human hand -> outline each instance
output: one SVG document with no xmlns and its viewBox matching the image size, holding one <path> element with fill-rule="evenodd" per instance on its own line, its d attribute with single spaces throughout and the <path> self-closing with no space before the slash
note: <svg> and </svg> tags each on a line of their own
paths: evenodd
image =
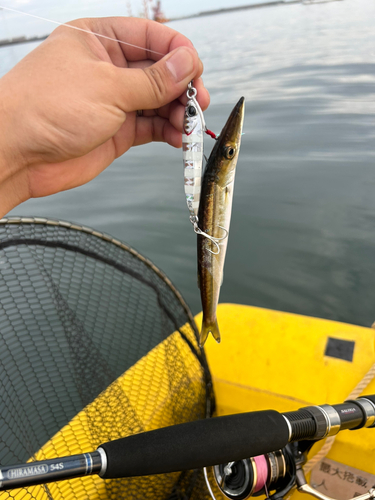
<svg viewBox="0 0 375 500">
<path fill-rule="evenodd" d="M 143 50 L 65 27 L 59 27 L 36 49 L 27 56 L 0 80 L 0 211 L 3 215 L 27 198 L 44 196 L 81 185 L 92 179 L 132 146 L 144 144 L 153 141 L 164 141 L 175 147 L 181 147 L 181 134 L 187 85 L 193 78 L 202 110 L 209 105 L 209 96 L 200 78 L 204 67 L 190 41 L 179 33 L 159 23 L 135 18 L 78 19 L 70 24 L 151 50 Z M 156 51 L 167 55 L 163 57 L 150 51 Z M 137 116 L 137 110 L 142 110 L 142 116 Z"/>
</svg>

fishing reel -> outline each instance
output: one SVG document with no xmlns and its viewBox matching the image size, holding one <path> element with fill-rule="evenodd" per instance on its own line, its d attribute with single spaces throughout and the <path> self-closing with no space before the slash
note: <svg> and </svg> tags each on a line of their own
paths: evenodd
<svg viewBox="0 0 375 500">
<path fill-rule="evenodd" d="M 291 461 L 291 450 L 284 449 L 258 456 L 215 466 L 203 469 L 207 487 L 213 500 L 225 499 L 234 500 L 243 500 L 262 495 L 273 498 L 270 494 L 271 491 L 279 492 L 284 491 L 288 483 L 295 479 L 295 466 Z"/>
<path fill-rule="evenodd" d="M 266 496 L 266 500 L 282 500 L 288 496 L 293 488 L 297 488 L 299 492 L 308 494 L 320 500 L 335 500 L 317 490 L 307 483 L 304 472 L 303 467 L 307 461 L 307 455 L 314 443 L 306 441 L 301 441 L 288 444 L 285 448 L 278 451 L 246 459 L 219 465 L 204 469 L 205 481 L 212 500 L 245 500 L 262 495 Z M 353 500 L 375 500 L 375 484 L 367 493 L 353 498 Z"/>
<path fill-rule="evenodd" d="M 203 469 L 208 490 L 213 500 L 246 500 L 253 496 L 264 495 L 270 500 L 283 500 L 293 488 L 297 488 L 299 492 L 308 494 L 320 500 L 334 500 L 307 483 L 303 468 L 307 461 L 307 456 L 315 442 L 328 437 L 334 436 L 342 430 L 352 430 L 375 427 L 375 395 L 361 397 L 354 400 L 348 400 L 341 404 L 333 405 L 308 406 L 292 412 L 283 413 L 284 420 L 287 424 L 289 437 L 287 445 L 280 444 L 276 447 L 281 449 L 261 455 Z M 375 485 L 366 493 L 353 498 L 359 500 L 375 500 Z M 273 427 L 264 427 L 264 433 L 257 433 L 257 440 L 267 441 L 271 439 L 270 431 Z M 241 447 L 242 440 L 238 440 L 236 447 Z M 226 446 L 232 445 L 230 440 Z"/>
</svg>

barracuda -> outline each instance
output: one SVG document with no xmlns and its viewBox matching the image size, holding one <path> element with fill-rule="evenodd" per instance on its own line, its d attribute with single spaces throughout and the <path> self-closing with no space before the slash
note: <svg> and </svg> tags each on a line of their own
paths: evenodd
<svg viewBox="0 0 375 500">
<path fill-rule="evenodd" d="M 235 106 L 212 151 L 206 166 L 202 182 L 201 192 L 198 216 L 200 230 L 210 237 L 198 233 L 198 284 L 200 289 L 203 313 L 203 319 L 200 337 L 200 345 L 204 344 L 210 332 L 218 343 L 220 341 L 220 334 L 216 316 L 216 312 L 223 275 L 223 271 L 227 246 L 232 206 L 235 172 L 240 146 L 244 114 L 244 98 L 242 97 Z"/>
</svg>

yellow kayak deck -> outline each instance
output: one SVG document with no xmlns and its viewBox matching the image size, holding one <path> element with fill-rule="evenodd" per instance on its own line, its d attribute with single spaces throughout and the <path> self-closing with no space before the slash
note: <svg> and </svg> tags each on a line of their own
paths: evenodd
<svg viewBox="0 0 375 500">
<path fill-rule="evenodd" d="M 222 303 L 218 308 L 218 320 L 222 341 L 218 345 L 212 337 L 207 340 L 205 348 L 213 379 L 218 415 L 266 409 L 275 409 L 282 412 L 295 410 L 309 405 L 342 403 L 375 364 L 374 341 L 375 329 L 255 307 Z M 356 431 L 344 431 L 338 434 L 328 458 L 370 473 L 375 474 L 375 429 L 363 429 Z M 359 394 L 375 394 L 375 381 L 370 375 L 368 384 Z M 195 317 L 199 328 L 201 324 L 201 314 Z"/>
</svg>

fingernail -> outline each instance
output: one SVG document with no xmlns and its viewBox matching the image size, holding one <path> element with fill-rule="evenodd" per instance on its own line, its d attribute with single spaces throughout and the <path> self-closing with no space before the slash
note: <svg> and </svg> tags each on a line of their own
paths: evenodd
<svg viewBox="0 0 375 500">
<path fill-rule="evenodd" d="M 193 55 L 191 51 L 185 47 L 179 47 L 176 51 L 166 62 L 167 67 L 174 77 L 177 83 L 181 81 L 187 77 L 193 72 L 194 68 L 194 60 Z"/>
</svg>

